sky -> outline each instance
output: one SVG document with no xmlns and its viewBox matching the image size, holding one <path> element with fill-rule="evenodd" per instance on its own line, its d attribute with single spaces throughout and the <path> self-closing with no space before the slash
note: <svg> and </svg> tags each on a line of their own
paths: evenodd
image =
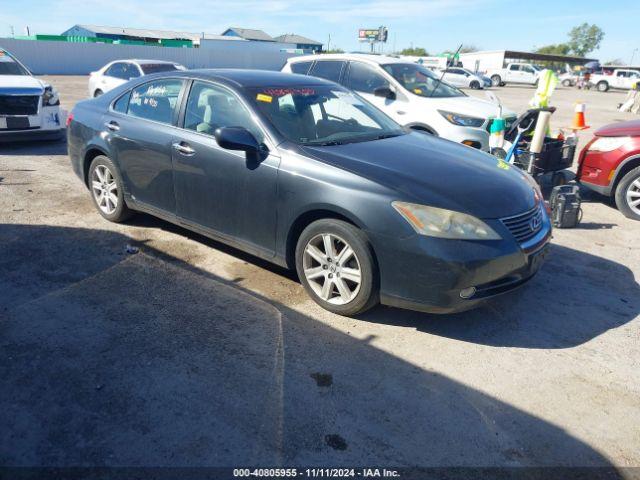
<svg viewBox="0 0 640 480">
<path fill-rule="evenodd" d="M 365 50 L 368 46 L 357 43 L 358 28 L 376 28 L 382 24 L 389 28 L 389 39 L 383 50 L 389 52 L 411 46 L 422 47 L 432 54 L 455 49 L 462 43 L 473 45 L 481 50 L 504 49 L 529 51 L 537 47 L 566 41 L 568 30 L 584 22 L 594 23 L 604 30 L 605 36 L 600 48 L 589 55 L 602 61 L 620 59 L 628 63 L 634 55 L 634 63 L 640 63 L 640 37 L 637 33 L 640 16 L 640 3 L 635 0 L 532 0 L 528 1 L 494 0 L 211 0 L 187 1 L 178 0 L 0 0 L 0 37 L 10 36 L 12 26 L 16 35 L 24 34 L 27 25 L 32 33 L 58 34 L 77 23 L 200 32 L 220 34 L 229 26 L 261 29 L 273 36 L 289 33 L 296 33 L 326 43 L 331 36 L 331 48 L 341 48 L 346 51 Z"/>
</svg>

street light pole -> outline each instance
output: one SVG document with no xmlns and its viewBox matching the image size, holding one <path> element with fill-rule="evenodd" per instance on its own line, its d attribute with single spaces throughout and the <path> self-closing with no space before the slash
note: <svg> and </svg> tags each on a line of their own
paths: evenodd
<svg viewBox="0 0 640 480">
<path fill-rule="evenodd" d="M 631 61 L 630 59 L 629 66 L 632 66 L 633 64 L 633 60 L 637 51 L 638 51 L 638 48 L 635 48 L 632 52 Z"/>
</svg>

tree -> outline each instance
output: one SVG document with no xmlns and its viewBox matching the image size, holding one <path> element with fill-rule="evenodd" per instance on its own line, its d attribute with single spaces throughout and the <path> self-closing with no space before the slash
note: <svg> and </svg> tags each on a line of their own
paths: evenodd
<svg viewBox="0 0 640 480">
<path fill-rule="evenodd" d="M 400 53 L 401 55 L 412 56 L 429 56 L 429 54 L 424 48 L 418 47 L 410 47 L 412 48 L 407 48 L 403 49 Z"/>
<path fill-rule="evenodd" d="M 468 45 L 464 44 L 463 44 L 461 49 L 459 53 L 463 54 L 466 53 L 471 53 L 476 52 L 479 50 L 475 45 L 471 44 Z"/>
<path fill-rule="evenodd" d="M 571 47 L 566 43 L 560 43 L 558 44 L 552 44 L 545 46 L 539 48 L 535 50 L 535 53 L 555 55 L 570 55 Z"/>
<path fill-rule="evenodd" d="M 625 63 L 622 59 L 618 58 L 610 60 L 609 60 L 603 64 L 608 66 L 611 65 L 624 65 Z"/>
<path fill-rule="evenodd" d="M 328 50 L 324 50 L 318 53 L 325 54 L 339 54 L 344 53 L 344 50 L 343 50 L 339 48 L 333 48 L 335 49 Z"/>
<path fill-rule="evenodd" d="M 573 28 L 569 33 L 569 40 L 568 44 L 571 52 L 575 55 L 583 57 L 589 53 L 599 48 L 601 42 L 604 36 L 604 32 L 597 25 L 593 24 L 591 25 L 586 22 Z"/>
</svg>

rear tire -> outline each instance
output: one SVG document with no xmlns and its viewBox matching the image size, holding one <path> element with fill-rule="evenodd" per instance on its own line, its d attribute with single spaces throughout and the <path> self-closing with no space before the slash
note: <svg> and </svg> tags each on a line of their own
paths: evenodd
<svg viewBox="0 0 640 480">
<path fill-rule="evenodd" d="M 128 207 L 125 202 L 122 178 L 118 169 L 109 158 L 103 155 L 98 155 L 93 160 L 89 168 L 87 178 L 87 182 L 94 205 L 102 217 L 112 222 L 122 222 L 129 218 L 133 213 Z"/>
<path fill-rule="evenodd" d="M 627 173 L 618 184 L 615 193 L 615 202 L 617 207 L 624 216 L 631 219 L 640 221 L 640 167 L 636 167 Z"/>
<path fill-rule="evenodd" d="M 94 92 L 94 98 L 96 98 L 100 96 L 104 93 L 102 90 L 98 89 Z"/>
<path fill-rule="evenodd" d="M 502 86 L 502 80 L 500 76 L 498 75 L 493 75 L 491 78 L 492 86 L 495 87 Z"/>
<path fill-rule="evenodd" d="M 562 86 L 566 87 L 570 87 L 572 86 L 572 82 L 569 80 L 566 79 L 562 81 Z"/>
<path fill-rule="evenodd" d="M 470 84 L 470 88 L 476 90 L 481 88 L 481 87 L 479 82 L 474 80 Z"/>
<path fill-rule="evenodd" d="M 298 240 L 295 253 L 296 268 L 300 281 L 311 298 L 324 309 L 340 315 L 353 316 L 368 310 L 379 302 L 379 286 L 377 269 L 370 244 L 362 231 L 349 223 L 335 219 L 322 219 L 312 223 L 304 229 Z"/>
<path fill-rule="evenodd" d="M 597 85 L 597 90 L 601 92 L 607 92 L 609 89 L 609 84 L 605 81 L 600 81 Z"/>
</svg>

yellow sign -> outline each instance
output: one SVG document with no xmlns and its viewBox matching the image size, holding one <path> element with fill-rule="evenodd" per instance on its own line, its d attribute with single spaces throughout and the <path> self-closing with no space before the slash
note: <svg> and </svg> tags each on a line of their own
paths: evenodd
<svg viewBox="0 0 640 480">
<path fill-rule="evenodd" d="M 256 97 L 257 100 L 263 102 L 270 103 L 272 102 L 272 98 L 271 96 L 259 93 Z"/>
</svg>

